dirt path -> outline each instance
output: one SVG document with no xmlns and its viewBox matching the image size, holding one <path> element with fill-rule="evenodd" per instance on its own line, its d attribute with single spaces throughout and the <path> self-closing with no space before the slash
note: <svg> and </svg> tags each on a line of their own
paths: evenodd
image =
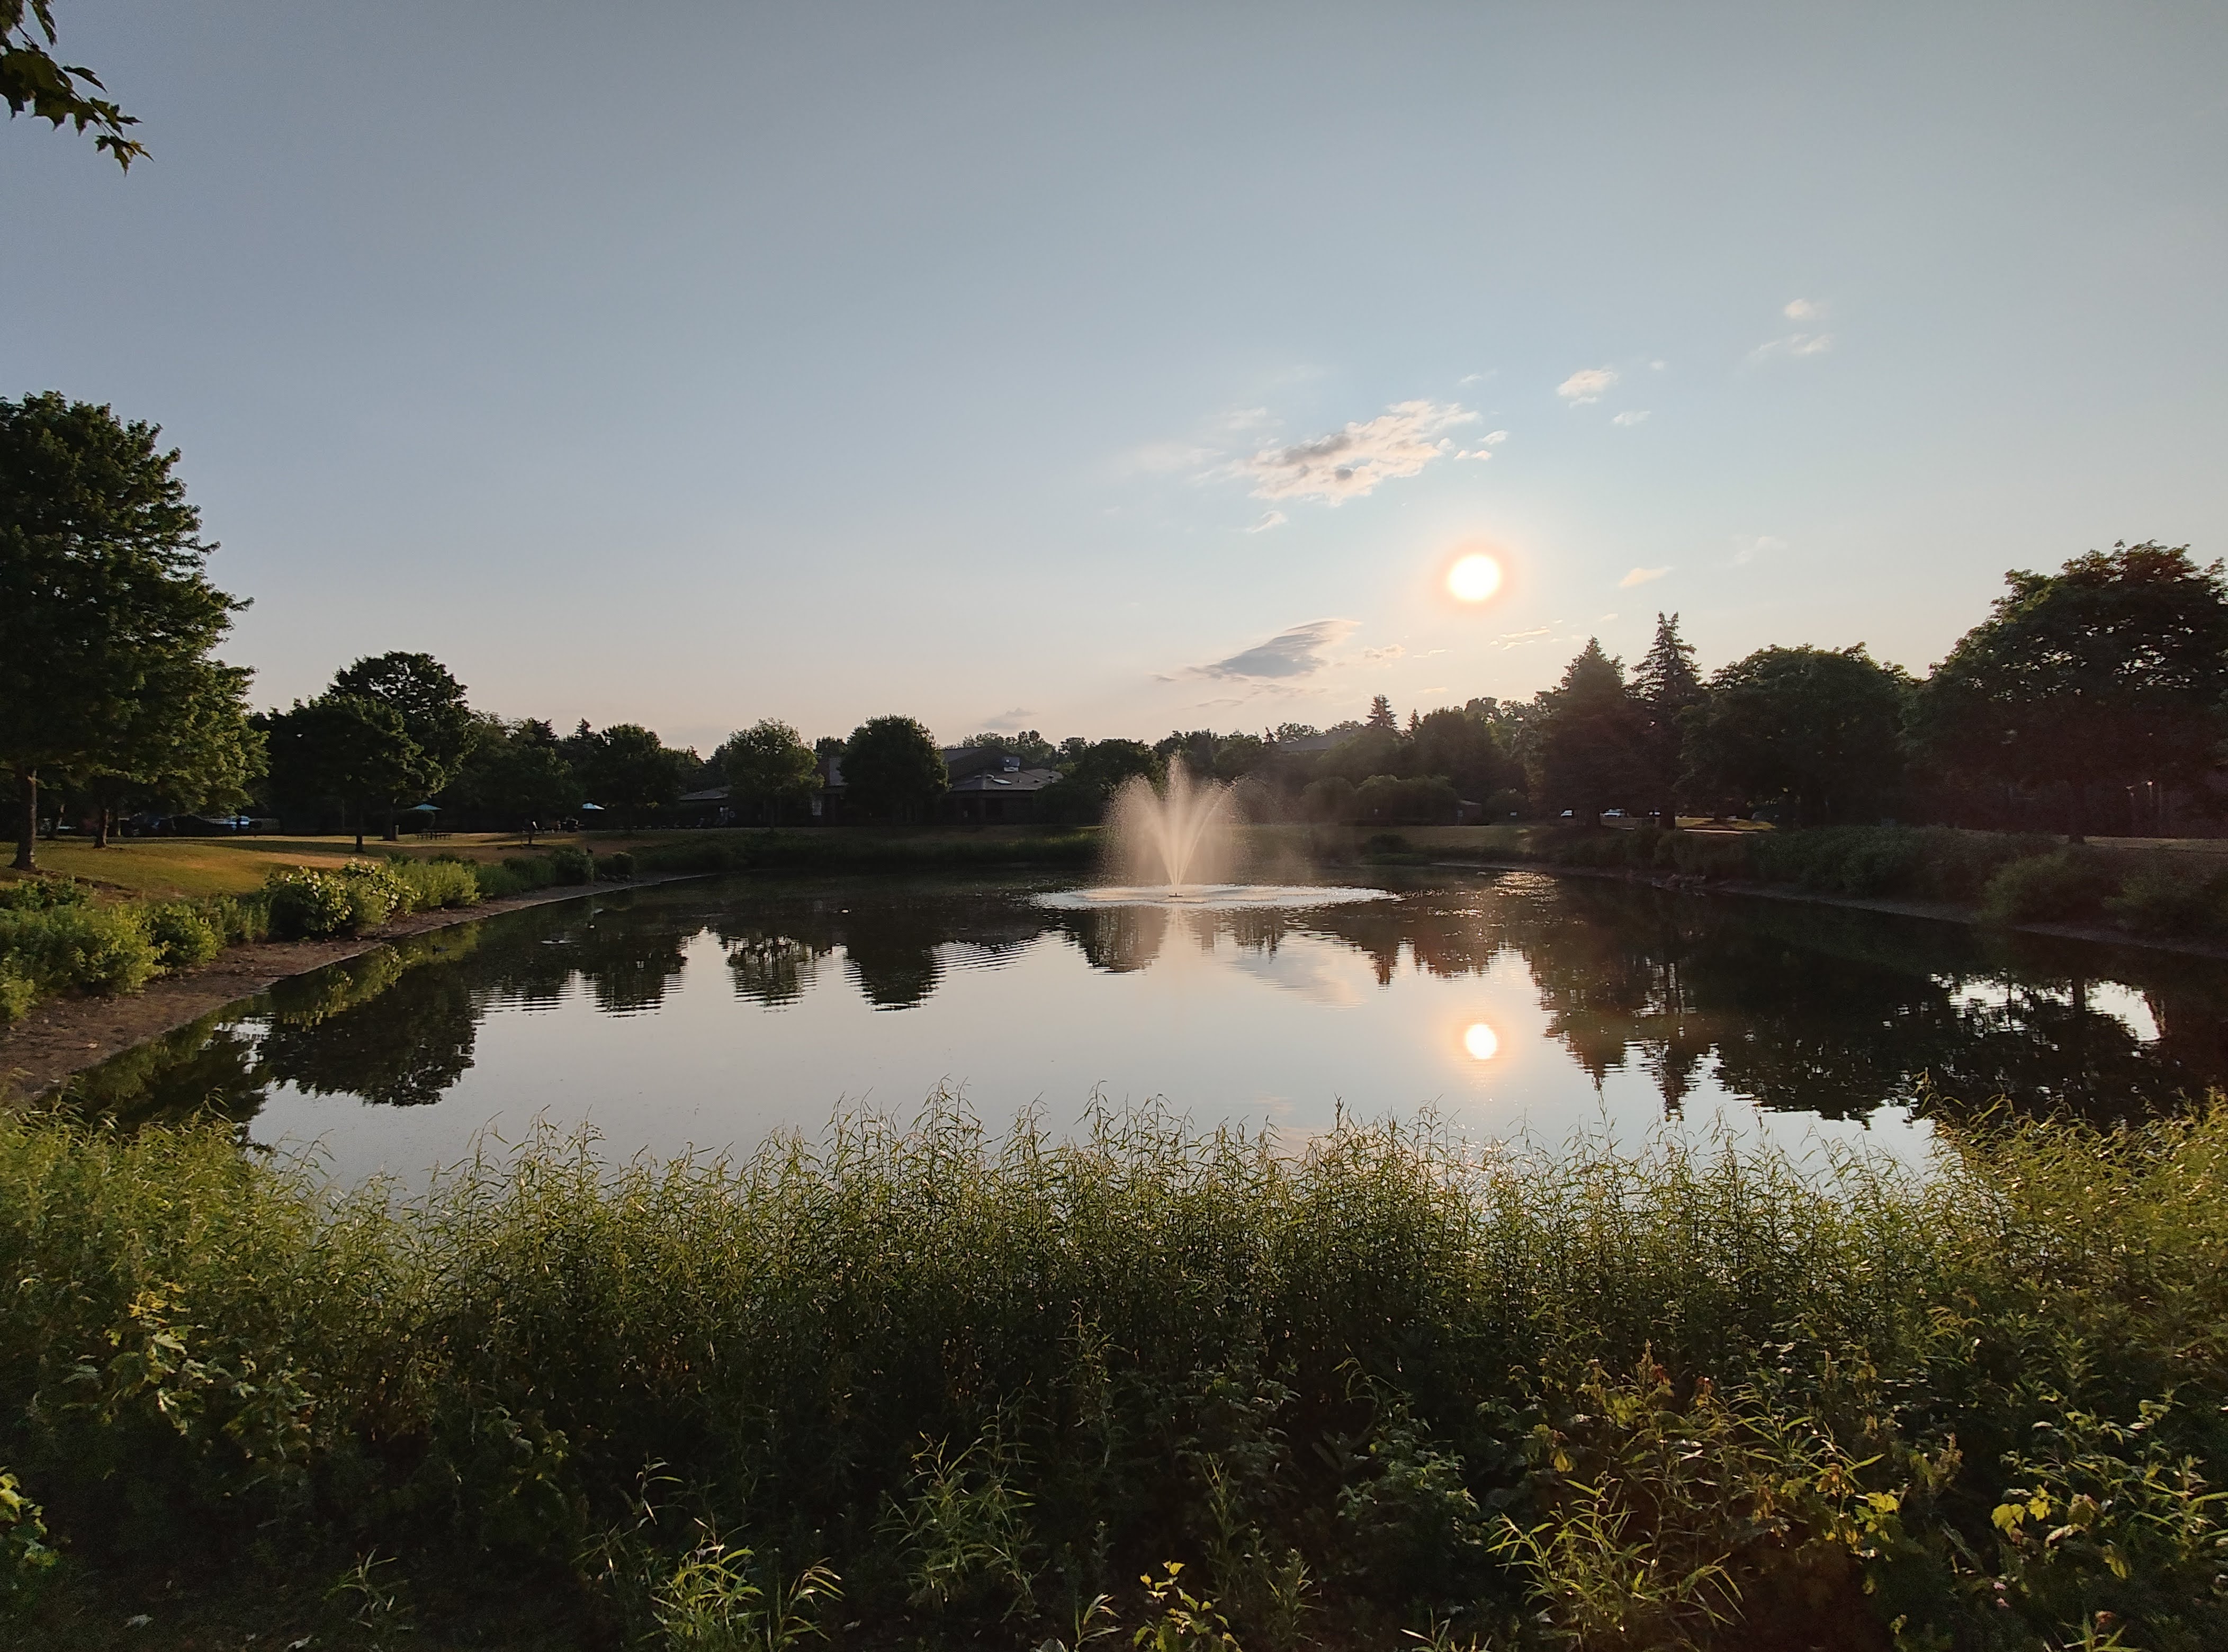
<svg viewBox="0 0 2228 1652">
<path fill-rule="evenodd" d="M 387 942 L 535 906 L 588 897 L 586 887 L 567 886 L 531 892 L 462 909 L 432 909 L 412 913 L 367 935 L 319 940 L 250 943 L 227 949 L 208 965 L 155 980 L 138 994 L 106 998 L 60 996 L 37 1002 L 23 1021 L 0 1034 L 0 1104 L 30 1101 L 67 1078 L 135 1045 L 162 1035 L 231 1003 L 264 991 L 278 981 L 375 950 Z M 669 882 L 699 874 L 643 876 L 622 886 L 598 885 L 597 893 Z"/>
<path fill-rule="evenodd" d="M 1953 903 L 1841 895 L 1767 883 L 1706 880 L 1686 874 L 1638 871 L 1624 868 L 1576 867 L 1516 860 L 1435 861 L 1434 867 L 1454 869 L 1535 872 L 1554 876 L 1599 879 L 1642 884 L 1685 893 L 1739 896 L 1868 911 L 1978 926 L 1982 921 L 1977 909 Z M 2136 947 L 2228 960 L 2228 944 L 2193 939 L 2141 937 L 2114 927 L 2037 922 L 2003 926 L 2020 932 L 2106 944 Z"/>
</svg>

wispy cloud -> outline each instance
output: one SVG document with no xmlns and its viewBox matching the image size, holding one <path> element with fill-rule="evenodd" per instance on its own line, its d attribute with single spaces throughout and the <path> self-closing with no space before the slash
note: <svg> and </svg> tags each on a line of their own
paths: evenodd
<svg viewBox="0 0 2228 1652">
<path fill-rule="evenodd" d="M 1267 511 L 1256 522 L 1244 530 L 1250 535 L 1270 530 L 1284 524 L 1289 520 L 1282 511 L 1272 509 Z"/>
<path fill-rule="evenodd" d="M 1747 360 L 1751 365 L 1779 358 L 1799 359 L 1815 356 L 1829 351 L 1834 346 L 1834 336 L 1829 333 L 1793 333 L 1765 343 L 1750 352 Z"/>
<path fill-rule="evenodd" d="M 1158 441 L 1140 445 L 1122 457 L 1119 468 L 1134 474 L 1160 474 L 1193 469 L 1215 457 L 1213 449 L 1175 441 Z"/>
<path fill-rule="evenodd" d="M 1783 306 L 1782 313 L 1789 320 L 1804 321 L 1814 319 L 1822 314 L 1822 306 L 1810 300 L 1796 298 Z"/>
<path fill-rule="evenodd" d="M 1476 421 L 1480 415 L 1457 404 L 1413 400 L 1397 404 L 1373 419 L 1348 424 L 1340 431 L 1280 448 L 1264 449 L 1234 468 L 1254 480 L 1253 496 L 1271 500 L 1317 499 L 1334 506 L 1370 494 L 1381 482 L 1412 477 L 1454 445 L 1443 433 L 1452 427 Z"/>
<path fill-rule="evenodd" d="M 1620 588 L 1627 588 L 1642 585 L 1663 577 L 1674 570 L 1670 566 L 1652 568 L 1635 567 L 1619 581 Z"/>
<path fill-rule="evenodd" d="M 1627 410 L 1614 415 L 1611 423 L 1623 426 L 1636 426 L 1648 419 L 1651 415 L 1649 410 Z"/>
<path fill-rule="evenodd" d="M 1476 448 L 1462 451 L 1458 457 L 1467 459 L 1489 460 L 1493 458 L 1492 449 L 1505 442 L 1508 436 L 1508 432 L 1504 429 L 1491 432 L 1480 438 Z"/>
<path fill-rule="evenodd" d="M 1776 536 L 1767 535 L 1752 536 L 1736 536 L 1732 542 L 1734 552 L 1732 563 L 1737 567 L 1750 564 L 1760 557 L 1772 555 L 1789 548 L 1788 541 Z"/>
<path fill-rule="evenodd" d="M 1506 649 L 1522 646 L 1544 640 L 1553 635 L 1553 627 L 1543 626 L 1527 631 L 1502 634 L 1493 640 L 1492 646 Z"/>
<path fill-rule="evenodd" d="M 1403 644 L 1394 643 L 1380 648 L 1367 649 L 1361 651 L 1360 656 L 1363 661 L 1373 663 L 1384 663 L 1405 657 L 1407 652 Z"/>
<path fill-rule="evenodd" d="M 1294 626 L 1264 643 L 1220 660 L 1190 669 L 1194 673 L 1217 678 L 1285 682 L 1311 676 L 1332 664 L 1328 653 L 1356 629 L 1357 622 L 1343 619 L 1325 619 Z"/>
<path fill-rule="evenodd" d="M 1025 726 L 1035 714 L 1029 708 L 1017 707 L 982 720 L 978 727 L 989 732 L 1006 732 L 1017 731 Z"/>
<path fill-rule="evenodd" d="M 1613 368 L 1584 368 L 1572 374 L 1557 387 L 1557 394 L 1573 407 L 1589 404 L 1598 400 L 1604 394 L 1618 381 L 1618 375 Z"/>
</svg>

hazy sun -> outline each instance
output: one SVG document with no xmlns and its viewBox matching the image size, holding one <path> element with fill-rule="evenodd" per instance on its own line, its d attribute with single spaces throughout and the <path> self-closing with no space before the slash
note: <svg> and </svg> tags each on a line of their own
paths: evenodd
<svg viewBox="0 0 2228 1652">
<path fill-rule="evenodd" d="M 1453 564 L 1447 576 L 1447 588 L 1453 596 L 1464 602 L 1482 602 L 1495 594 L 1502 581 L 1502 573 L 1499 564 L 1491 557 L 1480 553 L 1462 556 Z"/>
<path fill-rule="evenodd" d="M 1497 1035 L 1489 1025 L 1482 1021 L 1472 1024 L 1465 1030 L 1463 1040 L 1465 1049 L 1470 1056 L 1480 1061 L 1489 1060 L 1497 1054 L 1499 1045 Z"/>
</svg>

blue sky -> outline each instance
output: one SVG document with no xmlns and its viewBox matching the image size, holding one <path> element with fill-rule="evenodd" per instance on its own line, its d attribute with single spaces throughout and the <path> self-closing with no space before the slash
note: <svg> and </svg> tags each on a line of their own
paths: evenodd
<svg viewBox="0 0 2228 1652">
<path fill-rule="evenodd" d="M 59 0 L 64 57 L 97 67 L 153 151 L 125 176 L 82 141 L 19 119 L 0 131 L 0 394 L 54 387 L 163 425 L 206 515 L 221 583 L 255 599 L 231 647 L 268 704 L 305 695 L 361 653 L 427 649 L 501 713 L 643 722 L 701 746 L 764 714 L 822 734 L 898 709 L 954 738 L 988 726 L 1097 735 L 1340 720 L 1382 691 L 1402 710 L 1543 687 L 1591 633 L 1629 658 L 1671 608 L 1711 668 L 1768 643 L 1853 644 L 1922 670 L 1985 610 L 2003 574 L 2127 538 L 2227 551 L 2228 9 L 2212 5 L 704 6 L 136 4 Z M 1510 575 L 1495 602 L 1460 610 L 1438 583 L 1450 560 L 1492 545 Z"/>
</svg>

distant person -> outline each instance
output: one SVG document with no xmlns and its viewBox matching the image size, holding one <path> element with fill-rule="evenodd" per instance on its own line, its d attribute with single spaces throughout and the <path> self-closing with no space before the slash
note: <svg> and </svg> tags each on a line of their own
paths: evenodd
<svg viewBox="0 0 2228 1652">
<path fill-rule="evenodd" d="M 528 847 L 535 846 L 535 836 L 540 828 L 538 819 L 529 818 L 526 827 Z"/>
</svg>

